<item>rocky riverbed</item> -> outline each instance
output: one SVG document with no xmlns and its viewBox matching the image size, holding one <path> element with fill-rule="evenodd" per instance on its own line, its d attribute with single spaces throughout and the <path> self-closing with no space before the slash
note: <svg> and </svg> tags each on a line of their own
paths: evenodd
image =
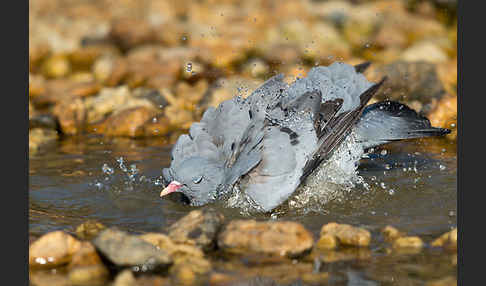
<svg viewBox="0 0 486 286">
<path fill-rule="evenodd" d="M 438 273 L 426 268 L 403 264 L 391 264 L 406 272 L 395 279 L 406 286 L 406 278 L 412 273 L 430 279 L 426 285 L 457 285 L 454 277 L 431 279 L 457 266 L 457 228 L 425 243 L 420 237 L 407 235 L 390 225 L 373 235 L 366 228 L 332 222 L 322 226 L 320 234 L 317 238 L 300 223 L 289 221 L 226 220 L 223 215 L 211 209 L 192 211 L 162 232 L 131 233 L 90 221 L 80 224 L 72 234 L 62 231 L 49 232 L 30 243 L 29 256 L 30 278 L 33 285 L 237 285 L 287 285 L 293 283 L 303 283 L 297 285 L 326 285 L 330 279 L 341 279 L 330 274 L 326 269 L 339 266 L 341 262 L 352 261 L 359 263 L 384 263 L 404 261 L 431 251 L 443 261 Z M 378 274 L 385 269 L 374 269 L 369 273 L 383 283 L 390 277 Z M 408 283 L 412 283 L 413 278 L 409 277 Z M 360 279 L 347 277 L 347 280 Z"/>
</svg>

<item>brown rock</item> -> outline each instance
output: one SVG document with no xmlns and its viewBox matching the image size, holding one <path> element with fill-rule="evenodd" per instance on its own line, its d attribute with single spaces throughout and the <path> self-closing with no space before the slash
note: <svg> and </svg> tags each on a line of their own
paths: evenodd
<svg viewBox="0 0 486 286">
<path fill-rule="evenodd" d="M 324 234 L 326 235 L 322 235 L 316 244 L 316 247 L 319 249 L 333 249 L 337 247 L 338 243 L 338 242 L 335 236 L 331 234 Z"/>
<path fill-rule="evenodd" d="M 318 251 L 317 253 L 320 260 L 326 263 L 332 263 L 340 261 L 361 260 L 367 260 L 371 258 L 371 251 L 366 248 L 344 248 L 339 250 L 328 250 Z"/>
<path fill-rule="evenodd" d="M 58 119 L 61 129 L 64 134 L 72 135 L 81 133 L 84 130 L 86 117 L 86 109 L 85 104 L 83 100 L 79 98 L 74 98 L 76 99 L 65 100 L 59 103 L 54 107 L 52 112 Z"/>
<path fill-rule="evenodd" d="M 137 286 L 137 282 L 131 270 L 126 269 L 126 270 L 121 271 L 115 278 L 113 284 L 113 286 Z"/>
<path fill-rule="evenodd" d="M 98 265 L 82 266 L 76 267 L 71 269 L 68 274 L 69 282 L 70 280 L 71 285 L 81 286 L 82 285 L 90 286 L 105 285 L 109 277 L 109 273 L 106 267 L 102 264 L 96 264 Z"/>
<path fill-rule="evenodd" d="M 450 95 L 441 99 L 436 106 L 430 113 L 428 117 L 429 117 L 432 126 L 437 126 L 451 129 L 452 132 L 445 137 L 451 140 L 455 140 L 457 136 L 457 96 Z"/>
<path fill-rule="evenodd" d="M 424 42 L 420 42 L 416 43 L 403 52 L 401 59 L 412 62 L 423 61 L 433 63 L 439 63 L 447 61 L 448 58 L 446 53 L 439 47 L 435 44 L 431 42 L 426 41 Z"/>
<path fill-rule="evenodd" d="M 45 271 L 33 271 L 29 272 L 29 282 L 34 286 L 72 286 L 71 282 L 69 280 L 67 275 L 60 274 L 54 275 L 52 273 Z"/>
<path fill-rule="evenodd" d="M 408 236 L 404 237 L 400 237 L 395 240 L 392 245 L 394 249 L 410 248 L 413 249 L 421 249 L 424 245 L 423 241 L 418 237 L 416 236 Z"/>
<path fill-rule="evenodd" d="M 121 59 L 112 60 L 110 59 L 104 59 L 96 63 L 95 70 L 95 74 L 97 78 L 103 82 L 108 86 L 116 86 L 120 84 L 129 74 L 129 65 L 126 59 L 121 58 Z"/>
<path fill-rule="evenodd" d="M 403 236 L 405 235 L 392 226 L 387 226 L 381 230 L 382 233 L 386 241 L 391 242 L 392 242 L 398 238 Z"/>
<path fill-rule="evenodd" d="M 113 263 L 121 267 L 128 266 L 132 267 L 133 271 L 147 272 L 150 271 L 158 271 L 165 270 L 172 262 L 172 260 L 168 253 L 143 240 L 138 237 L 116 229 L 114 228 L 110 228 L 102 231 L 93 241 L 93 243 L 101 254 Z"/>
<path fill-rule="evenodd" d="M 50 142 L 52 142 L 58 139 L 58 135 L 57 131 L 51 129 L 35 128 L 29 130 L 29 152 L 33 154 L 38 151 L 41 147 L 42 146 Z"/>
<path fill-rule="evenodd" d="M 260 254 L 295 257 L 302 255 L 311 249 L 313 245 L 313 238 L 310 232 L 304 228 L 301 224 L 294 222 L 258 222 L 254 220 L 236 220 L 229 223 L 218 237 L 218 246 L 225 252 L 237 254 Z"/>
<path fill-rule="evenodd" d="M 380 66 L 371 66 L 365 73 L 368 79 L 376 82 L 384 76 L 389 77 L 373 97 L 379 100 L 383 100 L 387 99 L 404 102 L 411 102 L 416 100 L 422 104 L 422 109 L 416 111 L 427 114 L 435 107 L 437 103 L 445 94 L 445 90 L 438 76 L 435 65 L 427 62 L 410 62 L 398 61 Z"/>
<path fill-rule="evenodd" d="M 82 241 L 79 250 L 74 253 L 70 262 L 68 265 L 68 269 L 73 269 L 77 267 L 92 266 L 99 265 L 103 266 L 101 259 L 97 253 L 95 248 L 90 242 Z"/>
<path fill-rule="evenodd" d="M 162 136 L 166 135 L 172 130 L 171 125 L 170 119 L 165 116 L 167 115 L 163 114 L 159 114 L 148 121 L 143 125 L 143 132 L 144 136 Z"/>
<path fill-rule="evenodd" d="M 150 108 L 143 106 L 135 107 L 123 110 L 109 117 L 105 120 L 99 124 L 93 124 L 91 127 L 94 132 L 100 134 L 111 136 L 117 136 L 138 137 L 144 135 L 143 124 L 154 117 L 159 111 L 154 108 Z"/>
<path fill-rule="evenodd" d="M 223 215 L 211 209 L 206 209 L 202 210 L 194 210 L 170 226 L 168 230 L 169 236 L 173 242 L 197 246 L 206 251 L 212 250 L 216 245 L 216 238 L 224 220 Z"/>
<path fill-rule="evenodd" d="M 370 232 L 367 230 L 362 228 L 354 227 L 350 225 L 346 224 L 339 224 L 331 222 L 323 226 L 321 229 L 320 235 L 322 236 L 327 234 L 332 235 L 336 237 L 340 244 L 354 246 L 362 247 L 366 247 L 370 244 L 371 236 Z"/>
<path fill-rule="evenodd" d="M 46 89 L 45 86 L 45 81 L 42 75 L 33 75 L 29 74 L 29 97 L 35 97 L 40 95 L 44 93 Z"/>
<path fill-rule="evenodd" d="M 44 235 L 30 245 L 29 250 L 29 266 L 32 268 L 51 268 L 63 265 L 68 263 L 72 260 L 72 256 L 81 248 L 81 242 L 70 235 L 62 231 L 54 231 L 56 232 L 51 232 Z"/>
<path fill-rule="evenodd" d="M 75 70 L 82 70 L 86 71 L 91 69 L 91 67 L 99 56 L 102 54 L 103 50 L 100 46 L 89 46 L 83 48 L 72 51 L 68 56 L 74 71 Z"/>
<path fill-rule="evenodd" d="M 452 230 L 444 234 L 435 240 L 431 243 L 431 246 L 438 247 L 442 247 L 449 250 L 456 251 L 457 249 L 457 227 Z"/>
<path fill-rule="evenodd" d="M 122 86 L 115 88 L 103 88 L 97 96 L 88 98 L 85 101 L 87 113 L 87 123 L 98 123 L 104 119 L 109 115 L 112 115 L 120 111 L 136 107 L 140 107 L 155 108 L 153 103 L 148 99 L 140 97 L 136 97 L 126 86 Z"/>
<path fill-rule="evenodd" d="M 85 222 L 76 227 L 76 228 L 75 232 L 78 237 L 85 240 L 89 240 L 97 236 L 101 230 L 102 231 L 103 230 L 107 227 L 101 223 L 94 220 L 89 220 Z"/>
<path fill-rule="evenodd" d="M 109 36 L 122 50 L 128 50 L 136 46 L 152 42 L 154 39 L 154 32 L 152 28 L 148 22 L 134 19 L 127 18 L 115 21 L 112 25 Z"/>
<path fill-rule="evenodd" d="M 70 63 L 68 59 L 65 55 L 56 55 L 47 59 L 43 64 L 43 75 L 47 77 L 48 78 L 58 78 L 67 76 L 71 71 L 71 67 Z"/>
</svg>

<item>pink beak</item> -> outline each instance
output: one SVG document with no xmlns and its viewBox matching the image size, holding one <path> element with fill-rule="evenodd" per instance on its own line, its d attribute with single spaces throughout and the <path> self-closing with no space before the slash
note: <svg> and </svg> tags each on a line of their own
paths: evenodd
<svg viewBox="0 0 486 286">
<path fill-rule="evenodd" d="M 172 181 L 165 189 L 164 188 L 160 194 L 160 197 L 162 197 L 169 194 L 174 192 L 178 190 L 182 185 L 182 184 L 176 181 Z"/>
</svg>

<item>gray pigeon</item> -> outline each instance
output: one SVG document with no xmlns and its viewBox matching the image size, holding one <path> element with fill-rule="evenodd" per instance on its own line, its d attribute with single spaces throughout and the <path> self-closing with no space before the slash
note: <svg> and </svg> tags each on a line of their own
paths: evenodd
<svg viewBox="0 0 486 286">
<path fill-rule="evenodd" d="M 366 63 L 355 66 L 337 62 L 327 66 L 312 67 L 306 78 L 299 79 L 289 85 L 284 82 L 282 74 L 272 77 L 245 99 L 236 97 L 223 102 L 216 108 L 211 107 L 206 110 L 200 122 L 193 123 L 188 134 L 181 135 L 172 149 L 171 166 L 163 170 L 163 177 L 167 187 L 161 192 L 161 196 L 180 191 L 193 207 L 230 197 L 236 186 L 263 211 L 270 211 L 286 200 L 323 161 L 327 160 L 352 130 L 356 136 L 357 141 L 365 149 L 396 140 L 443 135 L 449 133 L 448 129 L 431 127 L 430 121 L 403 104 L 390 101 L 380 102 L 366 106 L 385 79 L 377 83 L 368 82 L 362 73 L 370 63 Z"/>
</svg>

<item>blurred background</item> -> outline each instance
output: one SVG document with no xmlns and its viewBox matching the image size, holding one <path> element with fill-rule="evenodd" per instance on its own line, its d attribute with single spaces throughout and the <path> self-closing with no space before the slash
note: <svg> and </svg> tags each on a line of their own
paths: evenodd
<svg viewBox="0 0 486 286">
<path fill-rule="evenodd" d="M 390 78 L 374 100 L 389 98 L 406 103 L 429 117 L 434 125 L 454 129 L 448 139 L 455 140 L 457 104 L 457 39 L 456 0 L 314 1 L 213 0 L 201 1 L 177 0 L 156 1 L 143 0 L 29 0 L 29 148 L 32 155 L 47 142 L 55 141 L 63 136 L 88 133 L 135 138 L 161 136 L 165 142 L 171 143 L 194 122 L 198 120 L 205 109 L 235 95 L 245 96 L 270 77 L 278 73 L 285 73 L 289 82 L 304 76 L 311 67 L 339 61 L 355 64 L 371 60 L 372 65 L 365 75 L 375 81 L 385 74 Z"/>
</svg>

